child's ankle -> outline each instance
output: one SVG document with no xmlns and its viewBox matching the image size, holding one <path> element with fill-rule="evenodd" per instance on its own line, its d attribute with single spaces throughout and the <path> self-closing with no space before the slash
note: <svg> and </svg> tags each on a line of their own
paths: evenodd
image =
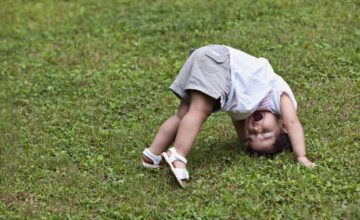
<svg viewBox="0 0 360 220">
<path fill-rule="evenodd" d="M 162 152 L 160 151 L 159 153 L 157 149 L 155 149 L 155 150 L 150 147 L 146 148 L 154 155 L 157 156 L 161 155 Z"/>
</svg>

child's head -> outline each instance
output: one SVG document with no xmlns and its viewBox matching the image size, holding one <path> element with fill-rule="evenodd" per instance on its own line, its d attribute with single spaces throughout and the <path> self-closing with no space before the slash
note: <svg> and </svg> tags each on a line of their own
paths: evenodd
<svg viewBox="0 0 360 220">
<path fill-rule="evenodd" d="M 287 133 L 286 129 L 280 116 L 272 113 L 268 111 L 256 111 L 246 120 L 247 139 L 246 143 L 249 147 L 251 151 L 267 154 L 273 154 L 282 150 L 282 149 L 289 148 L 291 149 L 291 144 L 289 139 Z"/>
</svg>

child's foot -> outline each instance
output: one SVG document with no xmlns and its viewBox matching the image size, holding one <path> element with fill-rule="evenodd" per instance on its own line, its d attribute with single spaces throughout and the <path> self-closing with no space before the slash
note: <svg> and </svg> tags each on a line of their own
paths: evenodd
<svg viewBox="0 0 360 220">
<path fill-rule="evenodd" d="M 145 149 L 143 152 L 142 163 L 143 167 L 152 169 L 156 169 L 161 167 L 161 163 L 162 159 L 161 155 L 154 155 L 149 149 Z"/>
<path fill-rule="evenodd" d="M 171 170 L 175 177 L 179 185 L 183 188 L 185 187 L 184 181 L 189 180 L 189 174 L 186 168 L 187 161 L 186 158 L 181 155 L 177 153 L 175 147 L 171 147 L 168 151 L 161 154 L 164 159 L 171 169 Z"/>
</svg>

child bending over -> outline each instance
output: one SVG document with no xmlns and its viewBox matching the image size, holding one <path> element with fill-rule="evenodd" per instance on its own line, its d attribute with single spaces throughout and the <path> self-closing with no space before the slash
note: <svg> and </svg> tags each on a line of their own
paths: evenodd
<svg viewBox="0 0 360 220">
<path fill-rule="evenodd" d="M 232 119 L 238 137 L 251 151 L 266 154 L 274 154 L 286 148 L 292 149 L 297 161 L 308 167 L 312 167 L 316 165 L 307 158 L 304 137 L 303 129 L 296 112 L 297 104 L 293 94 L 290 88 L 283 78 L 276 74 L 267 59 L 255 57 L 236 49 L 222 45 L 208 45 L 194 51 L 187 60 L 170 88 L 181 100 L 176 114 L 165 121 L 160 128 L 149 148 L 144 150 L 142 162 L 144 167 L 153 168 L 158 168 L 163 158 L 167 162 L 180 186 L 184 187 L 184 180 L 189 180 L 189 174 L 186 168 L 187 161 L 186 157 L 189 153 L 202 125 L 211 114 L 220 110 L 227 112 Z M 175 144 L 166 152 L 171 144 Z"/>
</svg>

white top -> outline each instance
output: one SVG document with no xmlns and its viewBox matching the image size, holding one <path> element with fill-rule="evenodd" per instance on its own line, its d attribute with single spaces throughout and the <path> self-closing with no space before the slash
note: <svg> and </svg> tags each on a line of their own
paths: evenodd
<svg viewBox="0 0 360 220">
<path fill-rule="evenodd" d="M 250 116 L 254 111 L 258 110 L 259 105 L 265 97 L 270 96 L 271 103 L 268 105 L 273 113 L 281 115 L 280 106 L 280 97 L 284 92 L 290 96 L 296 110 L 297 106 L 297 103 L 291 90 L 287 83 L 278 75 L 274 71 L 267 59 L 263 58 L 258 58 L 236 49 L 228 47 L 230 55 L 231 83 L 231 86 L 227 101 L 222 109 L 228 112 L 234 120 L 241 120 Z"/>
</svg>

